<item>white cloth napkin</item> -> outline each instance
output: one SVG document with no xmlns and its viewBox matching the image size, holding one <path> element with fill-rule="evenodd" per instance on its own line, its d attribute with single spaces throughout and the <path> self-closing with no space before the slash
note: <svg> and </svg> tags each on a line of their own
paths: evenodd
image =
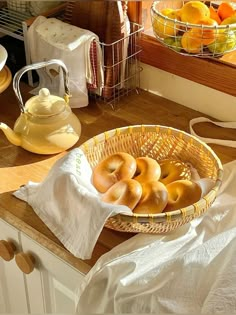
<svg viewBox="0 0 236 315">
<path fill-rule="evenodd" d="M 131 214 L 132 212 L 127 206 L 117 206 L 105 203 L 100 200 L 100 194 L 91 183 L 92 170 L 88 162 L 86 157 L 81 149 L 77 148 L 71 151 L 62 158 L 56 162 L 43 182 L 39 183 L 30 182 L 12 194 L 17 197 L 27 202 L 33 208 L 35 212 L 69 251 L 77 257 L 83 259 L 90 259 L 97 240 L 108 217 L 112 216 L 118 213 L 126 213 Z M 208 193 L 214 184 L 214 180 L 196 177 L 196 171 L 191 165 L 192 177 L 201 187 L 204 194 Z"/>
<path fill-rule="evenodd" d="M 102 53 L 98 36 L 92 32 L 69 24 L 54 18 L 47 18 L 42 16 L 38 16 L 29 28 L 27 34 L 29 52 L 32 63 L 40 62 L 44 60 L 59 59 L 65 63 L 69 72 L 69 86 L 72 97 L 70 99 L 70 106 L 73 108 L 77 108 L 87 106 L 89 102 L 87 84 L 94 81 L 90 55 L 90 46 L 92 41 L 95 40 L 96 44 L 97 58 L 97 74 L 98 86 L 101 87 L 104 82 L 104 77 L 102 63 Z M 50 90 L 51 94 L 63 96 L 64 94 L 64 82 L 62 79 L 61 75 L 55 76 L 55 73 L 60 71 L 56 65 L 54 66 L 49 66 L 44 69 L 37 70 L 39 77 L 39 85 L 30 93 L 37 94 L 40 89 L 46 87 Z M 53 75 L 51 74 L 51 70 L 55 70 Z"/>
<path fill-rule="evenodd" d="M 91 258 L 93 249 L 108 217 L 112 216 L 118 213 L 132 213 L 128 207 L 124 206 L 115 206 L 105 203 L 100 200 L 99 194 L 91 183 L 92 170 L 82 150 L 77 147 L 55 163 L 43 182 L 39 183 L 30 182 L 12 194 L 16 197 L 25 201 L 33 208 L 35 212 L 69 251 L 77 257 L 83 259 L 87 259 Z"/>
<path fill-rule="evenodd" d="M 61 21 L 55 18 L 45 18 L 45 20 L 36 27 L 36 33 L 43 39 L 48 43 L 58 48 L 71 51 L 75 49 L 88 40 L 92 36 L 93 40 L 96 37 L 95 34 L 89 31 L 69 24 Z"/>
<path fill-rule="evenodd" d="M 195 219 L 190 223 L 166 235 L 151 235 L 139 234 L 116 247 L 101 257 L 87 275 L 78 290 L 77 312 L 81 314 L 88 313 L 145 313 L 204 314 L 231 314 L 236 312 L 236 188 L 236 160 L 225 165 L 223 181 L 219 194 L 212 206 L 203 216 Z"/>
</svg>

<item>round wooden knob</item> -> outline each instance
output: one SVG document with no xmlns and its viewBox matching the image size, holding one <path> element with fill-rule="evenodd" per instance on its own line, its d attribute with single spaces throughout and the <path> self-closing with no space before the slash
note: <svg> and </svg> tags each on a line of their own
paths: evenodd
<svg viewBox="0 0 236 315">
<path fill-rule="evenodd" d="M 14 253 L 16 249 L 15 245 L 11 242 L 10 241 L 0 240 L 0 255 L 5 261 L 9 261 L 13 259 L 14 257 Z"/>
<path fill-rule="evenodd" d="M 27 274 L 31 273 L 34 269 L 35 262 L 34 258 L 30 254 L 22 252 L 16 254 L 15 259 L 16 263 L 19 268 L 23 273 Z"/>
</svg>

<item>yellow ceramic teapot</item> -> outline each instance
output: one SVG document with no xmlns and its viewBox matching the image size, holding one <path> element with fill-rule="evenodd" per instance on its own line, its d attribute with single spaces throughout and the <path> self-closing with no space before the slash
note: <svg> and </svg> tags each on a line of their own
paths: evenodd
<svg viewBox="0 0 236 315">
<path fill-rule="evenodd" d="M 3 123 L 0 123 L 0 128 L 4 133 L 9 141 L 15 145 L 19 146 L 31 152 L 41 154 L 53 154 L 61 152 L 70 148 L 78 141 L 81 133 L 81 125 L 79 120 L 71 110 L 69 102 L 68 73 L 66 66 L 61 60 L 54 59 L 49 61 L 37 63 L 24 67 L 16 73 L 13 79 L 13 89 L 15 93 L 21 110 L 21 114 L 16 121 L 13 130 Z M 39 95 L 31 97 L 24 105 L 19 87 L 20 77 L 26 72 L 30 70 L 35 70 L 52 64 L 57 64 L 62 68 L 64 81 L 65 92 L 64 99 L 58 96 L 50 95 L 48 88 L 43 88 L 39 91 Z"/>
</svg>

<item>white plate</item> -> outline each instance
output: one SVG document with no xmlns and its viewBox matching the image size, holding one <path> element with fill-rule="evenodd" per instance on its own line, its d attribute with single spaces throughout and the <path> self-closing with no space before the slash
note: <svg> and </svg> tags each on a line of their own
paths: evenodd
<svg viewBox="0 0 236 315">
<path fill-rule="evenodd" d="M 1 71 L 5 64 L 8 56 L 8 54 L 5 48 L 1 45 L 0 46 L 0 71 Z"/>
</svg>

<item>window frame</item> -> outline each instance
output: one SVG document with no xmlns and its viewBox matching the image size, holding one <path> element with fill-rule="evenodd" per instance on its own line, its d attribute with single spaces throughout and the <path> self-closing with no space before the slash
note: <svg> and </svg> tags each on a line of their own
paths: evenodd
<svg viewBox="0 0 236 315">
<path fill-rule="evenodd" d="M 185 56 L 163 46 L 153 37 L 144 33 L 142 33 L 140 42 L 142 49 L 140 61 L 144 63 L 181 77 L 203 85 L 233 96 L 236 96 L 236 66 L 232 64 L 217 60 L 213 58 L 201 58 L 189 56 Z M 132 1 L 128 3 L 128 12 L 130 20 L 137 23 L 142 24 L 142 1 Z"/>
</svg>

